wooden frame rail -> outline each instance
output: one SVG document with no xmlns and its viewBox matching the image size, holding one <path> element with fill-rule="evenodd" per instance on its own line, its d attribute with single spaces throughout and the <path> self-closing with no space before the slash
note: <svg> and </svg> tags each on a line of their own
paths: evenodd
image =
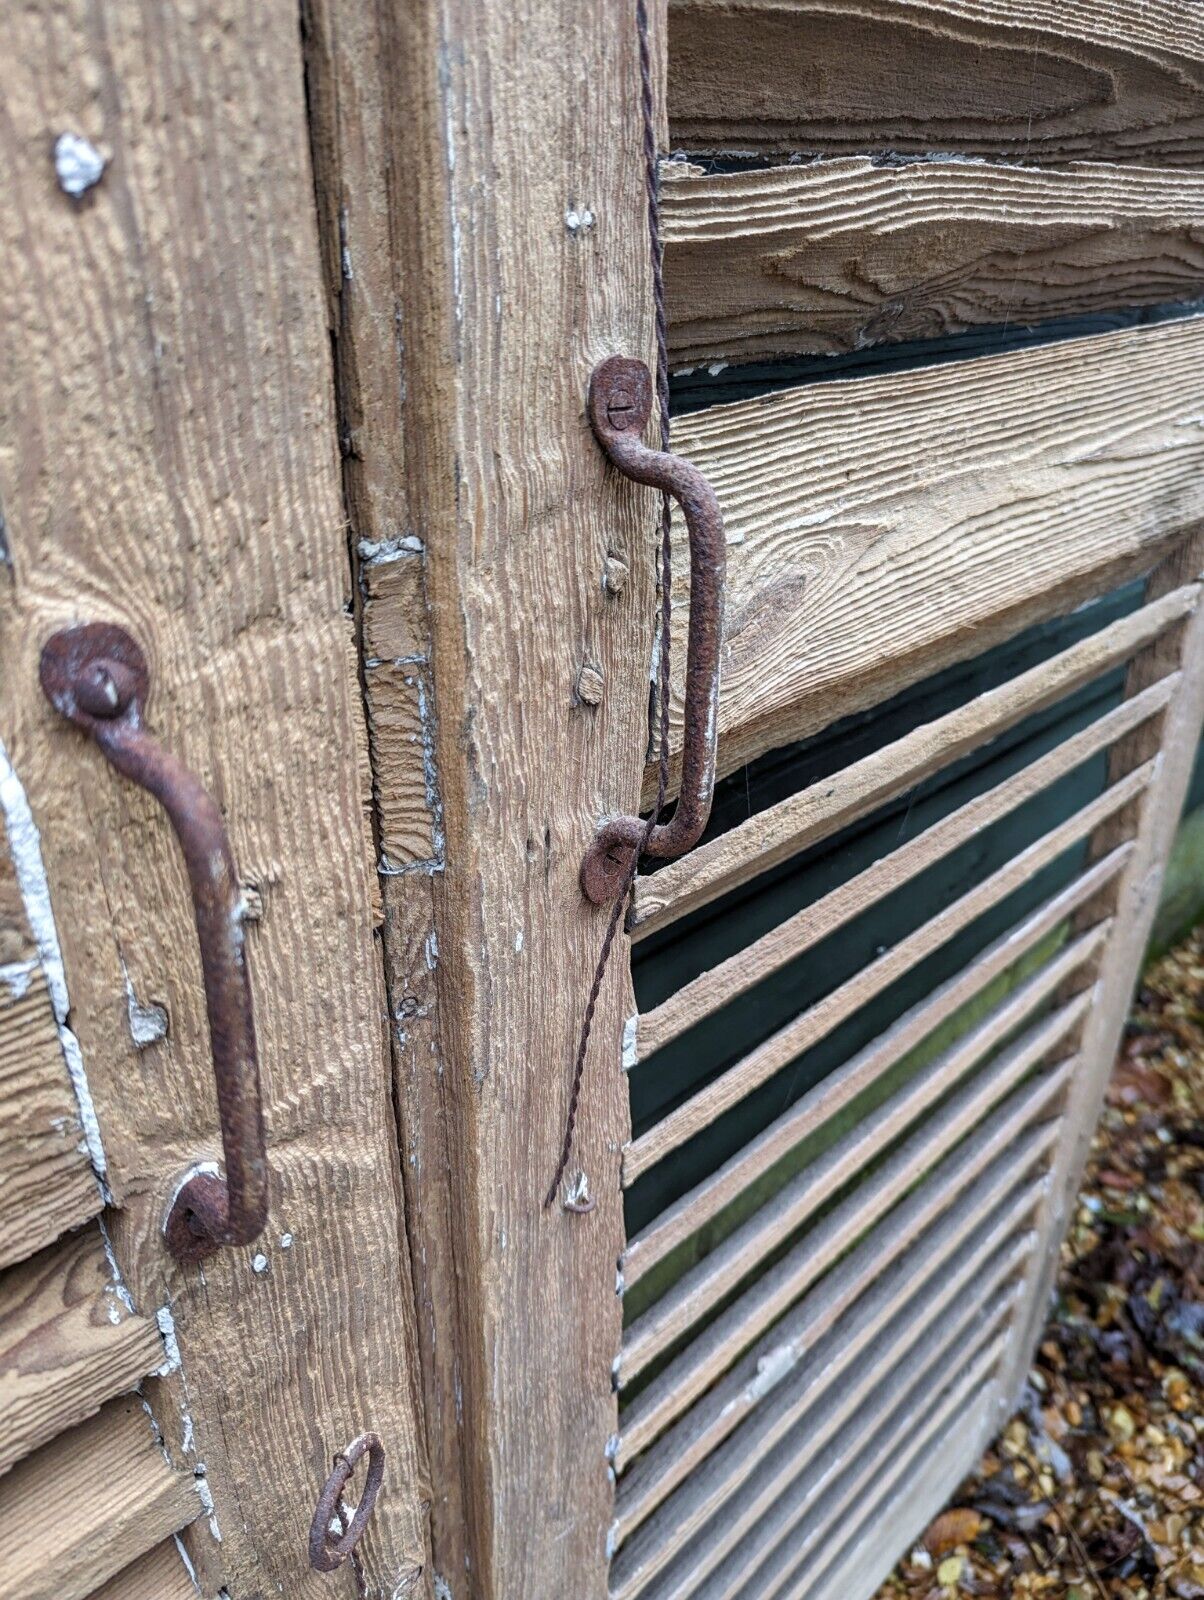
<svg viewBox="0 0 1204 1600">
<path fill-rule="evenodd" d="M 1204 245 L 1200 234 L 1204 181 L 1199 173 L 1086 162 L 1055 170 L 935 157 L 894 166 L 859 156 L 712 174 L 673 161 L 662 163 L 662 208 L 671 361 L 678 365 L 789 354 L 860 350 L 880 342 L 938 337 L 976 326 L 1029 324 L 1132 306 L 1194 301 L 1204 293 Z"/>
<path fill-rule="evenodd" d="M 719 712 L 719 773 L 731 772 L 762 752 L 816 732 L 839 717 L 881 702 L 898 690 L 1150 569 L 1204 514 L 1204 431 L 1198 426 L 1197 379 L 1204 357 L 1204 315 L 1155 326 L 1107 333 L 1016 352 L 881 376 L 811 385 L 686 415 L 675 425 L 675 447 L 707 474 L 723 504 L 729 540 L 723 670 Z M 686 608 L 674 612 L 673 756 L 679 758 Z M 655 794 L 655 771 L 645 772 L 645 800 Z"/>
</svg>

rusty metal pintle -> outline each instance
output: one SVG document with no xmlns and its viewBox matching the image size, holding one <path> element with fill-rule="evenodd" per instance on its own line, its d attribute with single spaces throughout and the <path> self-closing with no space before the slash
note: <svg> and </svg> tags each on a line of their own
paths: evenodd
<svg viewBox="0 0 1204 1600">
<path fill-rule="evenodd" d="M 92 737 L 112 765 L 123 775 L 153 795 L 167 812 L 186 862 L 201 958 L 226 1173 L 224 1180 L 210 1173 L 194 1174 L 183 1183 L 173 1201 L 164 1229 L 169 1249 L 182 1262 L 196 1262 L 222 1246 L 248 1244 L 263 1230 L 268 1210 L 268 1168 L 250 984 L 244 955 L 242 895 L 221 811 L 194 774 L 147 732 L 142 720 L 151 681 L 145 656 L 133 637 L 116 625 L 93 623 L 57 632 L 43 647 L 40 670 L 42 688 L 55 709 Z"/>
<path fill-rule="evenodd" d="M 616 355 L 595 366 L 590 380 L 587 410 L 595 436 L 611 461 L 627 478 L 668 492 L 680 504 L 687 527 L 690 559 L 690 610 L 687 645 L 681 782 L 676 806 L 670 822 L 653 828 L 643 848 L 648 856 L 667 860 L 684 854 L 697 842 L 709 818 L 716 772 L 719 676 L 726 552 L 722 513 L 717 497 L 702 472 L 677 455 L 649 448 L 640 438 L 652 414 L 653 379 L 644 362 Z M 622 816 L 605 821 L 586 852 L 580 875 L 583 892 L 595 905 L 611 903 L 629 880 L 632 857 L 643 841 L 647 825 L 637 816 Z"/>
</svg>

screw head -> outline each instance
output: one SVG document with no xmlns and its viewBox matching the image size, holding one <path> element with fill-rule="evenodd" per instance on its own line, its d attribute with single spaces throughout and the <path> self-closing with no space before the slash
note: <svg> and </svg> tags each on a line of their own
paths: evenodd
<svg viewBox="0 0 1204 1600">
<path fill-rule="evenodd" d="M 77 675 L 75 685 L 76 699 L 81 708 L 93 716 L 104 719 L 114 719 L 125 711 L 134 697 L 136 690 L 135 676 L 125 664 L 101 656 L 84 664 Z"/>
</svg>

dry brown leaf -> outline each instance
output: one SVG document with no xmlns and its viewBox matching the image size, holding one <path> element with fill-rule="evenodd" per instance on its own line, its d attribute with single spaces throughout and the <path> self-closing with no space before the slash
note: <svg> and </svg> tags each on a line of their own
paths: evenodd
<svg viewBox="0 0 1204 1600">
<path fill-rule="evenodd" d="M 985 1520 L 978 1512 L 967 1508 L 951 1508 L 940 1515 L 931 1523 L 924 1536 L 924 1545 L 933 1556 L 938 1558 L 949 1551 L 972 1542 L 984 1528 Z"/>
</svg>

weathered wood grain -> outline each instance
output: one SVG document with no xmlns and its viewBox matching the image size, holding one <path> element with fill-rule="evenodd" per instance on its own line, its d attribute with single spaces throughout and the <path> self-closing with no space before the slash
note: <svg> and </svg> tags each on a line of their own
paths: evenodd
<svg viewBox="0 0 1204 1600">
<path fill-rule="evenodd" d="M 754 942 L 691 980 L 639 1020 L 638 1057 L 644 1059 L 805 951 L 818 945 L 824 938 L 1058 781 L 1063 776 L 1166 707 L 1178 683 L 1178 674 L 1172 674 L 1107 713 L 1009 777 L 957 808 L 769 931 Z"/>
<path fill-rule="evenodd" d="M 1200 590 L 1189 584 L 1114 623 L 1025 672 L 854 763 L 753 816 L 652 874 L 638 877 L 629 922 L 636 940 L 696 909 L 853 822 L 1125 660 L 1195 608 Z"/>
<path fill-rule="evenodd" d="M 958 1451 L 930 1450 L 927 1459 L 913 1462 L 911 1470 L 892 1475 L 880 1493 L 870 1493 L 845 1531 L 848 1536 L 820 1551 L 814 1563 L 808 1562 L 796 1570 L 789 1593 L 779 1600 L 869 1600 L 895 1563 L 896 1553 L 946 1505 L 965 1474 L 965 1461 L 976 1461 L 1003 1419 L 997 1397 L 1001 1386 L 996 1382 L 993 1397 L 970 1407 L 957 1419 Z"/>
<path fill-rule="evenodd" d="M 416 106 L 417 83 L 408 76 L 439 29 L 430 16 L 349 0 L 306 0 L 303 10 L 307 92 L 340 421 L 344 496 L 349 518 L 364 698 L 373 750 L 372 790 L 395 1094 L 404 1155 L 402 1166 L 428 1455 L 433 1570 L 454 1575 L 470 1568 L 462 1479 L 470 1452 L 462 1447 L 457 1315 L 462 1286 L 454 1266 L 454 1179 L 435 966 L 438 949 L 432 876 L 443 869 L 444 843 L 433 731 L 437 708 L 432 668 L 424 538 L 411 512 L 406 429 L 406 343 L 420 305 L 406 286 L 405 240 L 412 226 L 413 130 L 407 123 Z M 412 736 L 389 739 L 399 724 Z"/>
<path fill-rule="evenodd" d="M 814 1340 L 806 1355 L 760 1396 L 755 1391 L 741 1401 L 729 1372 L 720 1385 L 741 1414 L 735 1424 L 713 1432 L 715 1416 L 712 1391 L 710 1430 L 688 1415 L 639 1460 L 621 1480 L 616 1508 L 615 1542 L 621 1552 L 612 1567 L 612 1592 L 647 1581 L 688 1542 L 695 1566 L 703 1564 L 697 1531 L 721 1504 L 729 1505 L 734 1539 L 763 1511 L 776 1492 L 776 1473 L 761 1466 L 803 1416 L 811 1416 L 833 1392 L 840 1394 L 851 1368 L 876 1375 L 878 1352 L 907 1345 L 925 1329 L 930 1313 L 939 1317 L 996 1254 L 1030 1254 L 1037 1239 L 1029 1224 L 1043 1192 L 1042 1182 L 1022 1184 L 1017 1193 L 1011 1180 L 986 1189 L 977 1185 L 973 1196 L 990 1200 L 991 1210 L 970 1213 L 966 1207 L 951 1207 L 922 1239 L 876 1276 L 868 1289 L 839 1320 L 836 1329 Z M 819 1449 L 824 1442 L 809 1425 L 808 1441 Z"/>
<path fill-rule="evenodd" d="M 1003 155 L 1033 165 L 1089 156 L 1144 165 L 1198 165 L 1204 149 L 1204 23 L 1191 0 L 1170 0 L 1155 7 L 1135 7 L 1120 0 L 1065 6 L 1057 0 L 672 0 L 668 87 L 672 147 L 734 148 L 766 152 L 947 151 Z"/>
<path fill-rule="evenodd" d="M 1014 967 L 1115 877 L 1128 857 L 1130 847 L 1123 844 L 980 953 L 963 970 L 916 1003 L 879 1035 L 836 1069 L 825 1076 L 744 1147 L 665 1210 L 627 1244 L 622 1265 L 625 1282 L 633 1284 L 668 1253 L 717 1214 L 798 1143 L 810 1129 L 837 1114 L 941 1026 L 984 993 L 990 984 Z M 976 914 L 1022 882 L 1095 827 L 1100 812 L 1093 809 L 1072 818 L 950 909 Z M 784 1066 L 797 1054 L 798 1045 L 816 1037 L 801 1016 L 748 1056 L 759 1072 L 770 1066 L 770 1054 Z M 864 993 L 858 976 L 840 988 L 857 998 Z M 692 1120 L 672 1132 L 687 1137 Z M 709 1108 L 694 1107 L 694 1115 Z"/>
<path fill-rule="evenodd" d="M 200 1592 L 187 1571 L 179 1548 L 174 1541 L 168 1541 L 113 1578 L 94 1593 L 89 1600 L 196 1600 Z"/>
<path fill-rule="evenodd" d="M 887 168 L 861 157 L 813 164 L 704 175 L 679 162 L 664 164 L 663 212 L 670 351 L 675 365 L 808 353 L 840 353 L 887 341 L 920 339 L 991 325 L 1030 325 L 1053 318 L 1199 299 L 1204 291 L 1204 176 L 1086 162 L 1054 171 L 936 159 Z"/>
<path fill-rule="evenodd" d="M 620 1372 L 621 1381 L 630 1379 L 701 1321 L 767 1258 L 929 1110 L 1031 1018 L 1063 981 L 1078 973 L 1102 946 L 1106 924 L 1071 944 L 878 1107 L 774 1194 L 761 1208 L 673 1284 L 625 1333 Z M 1023 1072 L 1047 1058 L 1082 1019 L 1088 1002 L 1081 996 L 1031 1025 L 988 1072 Z"/>
<path fill-rule="evenodd" d="M 1115 916 L 1115 932 L 1100 962 L 1093 1008 L 1084 1027 L 1081 1048 L 1084 1067 L 1069 1096 L 1067 1123 L 1055 1158 L 1049 1203 L 1041 1220 L 1041 1250 L 1025 1316 L 1018 1325 L 1005 1371 L 1005 1393 L 1013 1399 L 1024 1379 L 1054 1281 L 1060 1242 L 1069 1220 L 1160 895 L 1162 879 L 1196 757 L 1204 716 L 1204 616 L 1197 612 L 1147 646 L 1130 664 L 1125 691 L 1134 696 L 1170 669 L 1177 672 L 1179 687 L 1161 719 L 1148 727 L 1135 730 L 1110 753 L 1110 775 L 1125 774 L 1156 759 L 1155 777 L 1127 814 L 1101 823 L 1090 843 L 1097 857 L 1111 849 L 1120 830 L 1128 829 L 1136 845 L 1124 873 L 1079 915 L 1104 911 Z M 1204 571 L 1204 533 L 1194 532 L 1151 575 L 1146 589 L 1153 599 Z"/>
<path fill-rule="evenodd" d="M 102 1198 L 83 1135 L 75 1093 L 66 1067 L 44 975 L 34 959 L 14 967 L 10 978 L 0 973 L 0 1267 L 20 1260 L 101 1210 Z"/>
<path fill-rule="evenodd" d="M 169 1466 L 141 1400 L 137 1396 L 110 1402 L 96 1417 L 47 1445 L 0 1480 L 0 1597 L 4 1600 L 83 1600 L 107 1579 L 195 1519 L 202 1509 L 194 1475 Z"/>
<path fill-rule="evenodd" d="M 719 770 L 729 772 L 768 748 L 810 734 L 839 716 L 881 701 L 897 690 L 1153 565 L 1172 539 L 1204 516 L 1204 436 L 1195 389 L 1204 351 L 1204 317 L 1156 327 L 1116 332 L 1012 354 L 891 375 L 815 385 L 685 416 L 675 427 L 675 447 L 708 474 L 724 507 L 729 540 L 719 733 Z M 674 749 L 680 746 L 685 603 L 674 610 Z"/>
<path fill-rule="evenodd" d="M 353 1595 L 355 1575 L 313 1573 L 305 1549 L 314 1500 L 335 1451 L 367 1426 L 378 1430 L 390 1455 L 387 1481 L 360 1551 L 372 1586 L 407 1596 L 429 1584 L 422 1447 L 414 1417 L 412 1313 L 365 812 L 366 738 L 348 602 L 350 582 L 296 6 L 223 0 L 199 8 L 37 2 L 8 17 L 0 74 L 0 154 L 10 194 L 0 222 L 7 277 L 0 387 L 0 489 L 12 566 L 0 596 L 0 729 L 38 825 L 75 1024 L 108 1158 L 116 1252 L 142 1314 L 170 1307 L 184 1364 L 157 1387 L 158 1420 L 176 1460 L 205 1464 L 216 1512 L 197 1526 L 192 1558 L 236 1594 Z M 183 1171 L 221 1153 L 193 919 L 180 857 L 165 816 L 44 703 L 37 687 L 38 649 L 55 626 L 87 617 L 118 621 L 139 637 L 153 665 L 148 725 L 200 775 L 224 809 L 240 871 L 262 909 L 247 931 L 272 1166 L 270 1224 L 256 1247 L 221 1253 L 185 1272 L 165 1254 L 159 1220 Z M 101 182 L 77 202 L 60 190 L 51 151 L 62 131 L 87 137 L 110 158 Z M 138 1001 L 166 1008 L 168 1036 L 139 1050 L 129 1034 L 127 983 Z"/>
<path fill-rule="evenodd" d="M 948 1184 L 948 1171 L 985 1166 L 1025 1128 L 1045 1116 L 1060 1099 L 1075 1065 L 1072 1058 L 1017 1090 L 972 1134 L 973 1121 L 989 1108 L 991 1087 L 1004 1094 L 1006 1086 L 996 1079 L 953 1097 L 939 1124 L 940 1141 L 907 1140 L 875 1174 L 811 1230 L 719 1316 L 639 1392 L 623 1415 L 620 1454 L 629 1458 L 643 1449 L 733 1364 L 747 1348 L 876 1223 L 935 1166 L 940 1179 L 923 1194 L 943 1209 L 957 1183 Z M 945 1172 L 940 1171 L 940 1149 L 949 1149 L 958 1139 Z M 908 1213 L 909 1223 L 922 1213 L 921 1205 Z"/>
<path fill-rule="evenodd" d="M 153 1320 L 133 1314 L 114 1279 L 98 1229 L 88 1228 L 0 1276 L 0 1473 L 57 1434 L 87 1419 L 111 1398 L 132 1389 L 165 1362 L 163 1340 Z"/>
<path fill-rule="evenodd" d="M 629 1123 L 618 1038 L 633 1001 L 623 962 L 613 965 L 597 1016 L 571 1174 L 584 1170 L 599 1206 L 585 1217 L 542 1207 L 561 1142 L 575 1039 L 605 923 L 577 886 L 578 861 L 603 811 L 637 804 L 646 725 L 646 662 L 652 633 L 654 508 L 606 467 L 582 415 L 593 364 L 613 352 L 650 356 L 651 319 L 634 20 L 605 0 L 482 7 L 468 0 L 398 9 L 396 50 L 384 56 L 383 134 L 369 81 L 334 63 L 343 151 L 359 171 L 365 149 L 406 165 L 382 228 L 349 206 L 345 233 L 352 276 L 339 291 L 339 316 L 362 317 L 357 358 L 363 395 L 395 381 L 371 322 L 403 284 L 405 500 L 382 440 L 356 504 L 356 540 L 374 556 L 388 538 L 419 539 L 431 642 L 412 631 L 413 603 L 372 587 L 364 606 L 369 716 L 376 716 L 394 662 L 416 653 L 432 692 L 429 757 L 441 808 L 442 852 L 384 878 L 385 931 L 409 1192 L 422 1191 L 413 1247 L 435 1458 L 459 1476 L 463 1510 L 445 1513 L 436 1566 L 455 1594 L 462 1583 L 443 1553 L 465 1543 L 476 1594 L 513 1599 L 605 1595 L 606 1537 L 613 1496 L 604 1450 L 617 1418 L 608 1375 L 621 1337 L 613 1270 L 623 1239 L 617 1165 Z M 381 806 L 402 795 L 407 816 L 419 800 L 411 770 L 377 768 Z M 576 705 L 573 686 L 587 652 L 607 686 L 596 710 Z M 346 5 L 325 7 L 328 40 L 371 24 Z M 376 429 L 370 403 L 356 400 L 355 451 L 372 451 Z M 621 596 L 602 590 L 609 556 L 629 569 Z M 355 312 L 363 262 L 365 308 Z"/>
</svg>

